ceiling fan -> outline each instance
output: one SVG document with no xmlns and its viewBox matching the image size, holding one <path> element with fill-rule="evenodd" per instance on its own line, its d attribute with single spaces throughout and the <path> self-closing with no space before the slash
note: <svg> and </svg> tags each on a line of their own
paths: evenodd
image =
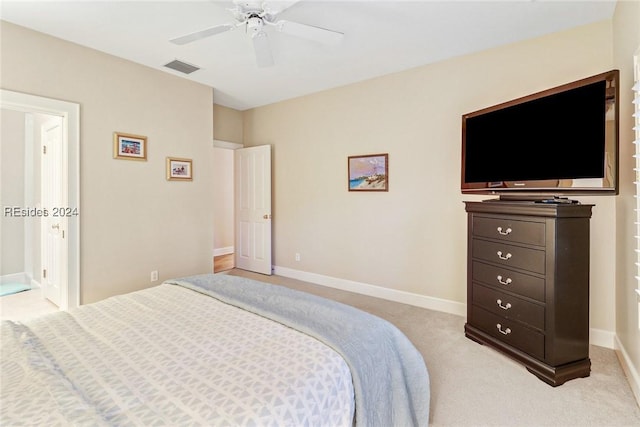
<svg viewBox="0 0 640 427">
<path fill-rule="evenodd" d="M 277 6 L 270 5 L 267 1 L 233 0 L 235 7 L 228 9 L 235 18 L 235 22 L 215 26 L 169 40 L 175 44 L 182 45 L 244 26 L 246 32 L 251 34 L 258 67 L 265 67 L 273 65 L 274 63 L 265 27 L 270 25 L 280 32 L 326 44 L 335 45 L 341 42 L 344 34 L 340 32 L 315 26 L 284 20 L 277 19 L 277 15 L 300 0 L 274 2 Z"/>
</svg>

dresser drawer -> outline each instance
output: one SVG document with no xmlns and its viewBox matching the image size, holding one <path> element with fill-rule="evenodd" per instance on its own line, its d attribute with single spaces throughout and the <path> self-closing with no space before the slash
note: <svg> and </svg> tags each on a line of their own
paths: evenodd
<svg viewBox="0 0 640 427">
<path fill-rule="evenodd" d="M 473 220 L 473 235 L 483 237 L 513 242 L 523 243 L 541 246 L 545 246 L 545 222 L 539 222 L 516 220 L 507 217 L 501 218 L 485 217 L 474 215 Z"/>
<path fill-rule="evenodd" d="M 544 305 L 537 304 L 506 293 L 500 292 L 478 284 L 474 283 L 472 291 L 472 303 L 485 309 L 499 316 L 509 319 L 517 320 L 542 331 L 544 330 L 545 310 Z"/>
<path fill-rule="evenodd" d="M 501 267 L 487 264 L 473 260 L 472 267 L 472 280 L 475 282 L 480 282 L 513 292 L 517 294 L 543 302 L 545 302 L 545 280 L 541 278 L 521 273 Z"/>
<path fill-rule="evenodd" d="M 472 254 L 473 258 L 480 259 L 510 267 L 522 269 L 541 274 L 545 274 L 545 251 L 531 248 L 526 248 L 497 242 L 493 242 L 477 239 L 473 239 L 472 244 Z"/>
<path fill-rule="evenodd" d="M 474 305 L 472 308 L 472 320 L 471 325 L 500 340 L 540 360 L 544 360 L 544 335 L 526 327 L 512 320 L 506 319 L 496 315 Z"/>
</svg>

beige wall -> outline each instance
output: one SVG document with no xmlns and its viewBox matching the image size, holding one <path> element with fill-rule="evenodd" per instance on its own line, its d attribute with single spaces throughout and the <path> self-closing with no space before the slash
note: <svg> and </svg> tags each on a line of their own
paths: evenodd
<svg viewBox="0 0 640 427">
<path fill-rule="evenodd" d="M 618 345 L 627 357 L 626 363 L 630 365 L 627 373 L 632 381 L 637 399 L 640 403 L 640 349 L 639 308 L 640 300 L 635 294 L 634 289 L 638 286 L 635 278 L 637 274 L 635 249 L 637 241 L 632 237 L 637 233 L 634 223 L 636 202 L 633 196 L 635 191 L 633 183 L 636 179 L 633 169 L 635 165 L 632 157 L 634 150 L 632 143 L 634 139 L 632 111 L 633 59 L 634 54 L 640 55 L 640 2 L 623 1 L 617 3 L 613 28 L 615 65 L 621 70 L 620 158 L 621 170 L 621 194 L 616 200 L 616 268 L 615 272 L 616 330 Z"/>
<path fill-rule="evenodd" d="M 274 265 L 466 304 L 466 218 L 463 201 L 483 198 L 460 195 L 461 114 L 605 71 L 613 68 L 612 23 L 607 21 L 535 39 L 251 110 L 245 112 L 244 145 L 272 144 L 274 148 Z M 615 258 L 615 196 L 579 197 L 582 202 L 596 204 L 592 221 L 591 270 L 591 327 L 612 337 L 615 326 L 614 270 Z M 351 193 L 347 191 L 347 155 L 389 153 L 389 193 Z M 294 253 L 301 253 L 301 262 L 294 261 Z"/>
<path fill-rule="evenodd" d="M 110 296 L 151 286 L 150 271 L 159 270 L 161 279 L 211 271 L 213 251 L 212 138 L 212 89 L 208 87 L 2 21 L 0 30 L 2 55 L 0 86 L 5 89 L 80 103 L 81 163 L 80 221 L 81 227 L 81 303 L 88 303 Z M 114 130 L 148 136 L 148 158 L 145 162 L 112 159 L 112 138 Z M 165 180 L 165 160 L 167 156 L 192 158 L 194 180 L 190 182 L 170 182 Z"/>
<path fill-rule="evenodd" d="M 215 104 L 213 105 L 213 125 L 214 139 L 222 141 L 237 143 L 242 143 L 243 139 L 243 115 L 241 111 Z"/>
</svg>

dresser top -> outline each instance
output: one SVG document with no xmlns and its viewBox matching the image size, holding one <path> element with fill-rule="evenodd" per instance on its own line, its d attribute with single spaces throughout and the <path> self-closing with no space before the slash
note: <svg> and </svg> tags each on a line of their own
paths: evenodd
<svg viewBox="0 0 640 427">
<path fill-rule="evenodd" d="M 507 201 L 496 199 L 492 199 L 479 202 L 473 201 L 464 201 L 466 212 L 532 216 L 556 217 L 560 218 L 577 217 L 591 218 L 593 204 L 569 203 L 544 203 L 533 201 Z"/>
</svg>

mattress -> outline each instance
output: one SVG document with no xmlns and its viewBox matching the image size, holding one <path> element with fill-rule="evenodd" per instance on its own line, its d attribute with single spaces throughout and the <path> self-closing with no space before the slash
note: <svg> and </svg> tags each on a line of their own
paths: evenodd
<svg viewBox="0 0 640 427">
<path fill-rule="evenodd" d="M 298 426 L 351 426 L 354 421 L 355 404 L 353 382 L 349 366 L 338 352 L 310 335 L 212 297 L 180 286 L 164 284 L 155 287 L 115 297 L 66 312 L 53 313 L 24 323 L 2 321 L 2 347 L 0 424 L 9 426 L 38 425 L 185 426 L 189 425 Z"/>
</svg>

